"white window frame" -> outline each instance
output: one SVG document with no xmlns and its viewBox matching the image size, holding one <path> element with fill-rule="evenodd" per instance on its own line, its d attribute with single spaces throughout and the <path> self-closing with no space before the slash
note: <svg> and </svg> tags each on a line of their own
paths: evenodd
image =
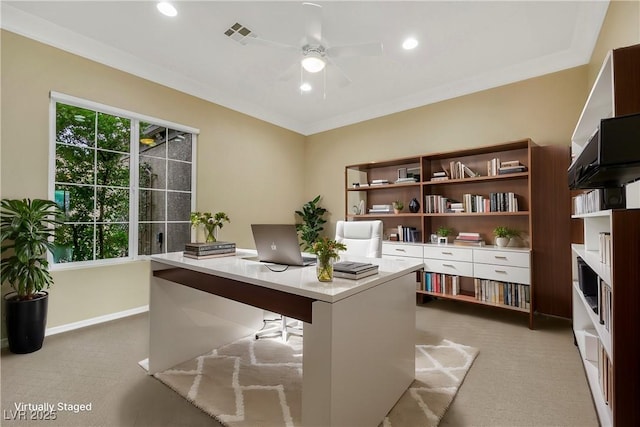
<svg viewBox="0 0 640 427">
<path fill-rule="evenodd" d="M 133 120 L 134 123 L 130 138 L 130 175 L 129 192 L 130 196 L 129 211 L 129 253 L 128 257 L 82 261 L 77 261 L 66 263 L 54 263 L 52 255 L 48 253 L 48 258 L 51 270 L 60 270 L 110 265 L 150 259 L 150 255 L 138 255 L 138 246 L 139 220 L 138 215 L 139 179 L 139 152 L 138 148 L 139 122 L 150 123 L 183 132 L 192 134 L 191 187 L 191 211 L 195 211 L 196 201 L 196 180 L 197 172 L 196 168 L 198 129 L 149 116 L 110 106 L 61 93 L 50 91 L 49 120 L 49 157 L 48 196 L 51 201 L 55 199 L 56 153 L 56 104 L 61 103 Z M 165 196 L 165 212 L 167 201 Z M 164 219 L 165 226 L 168 220 Z"/>
</svg>

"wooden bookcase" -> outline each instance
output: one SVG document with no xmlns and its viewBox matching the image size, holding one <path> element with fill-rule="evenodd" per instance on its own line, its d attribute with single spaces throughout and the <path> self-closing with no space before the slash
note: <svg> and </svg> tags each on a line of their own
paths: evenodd
<svg viewBox="0 0 640 427">
<path fill-rule="evenodd" d="M 637 400 L 640 395 L 640 365 L 638 358 L 640 347 L 638 336 L 640 323 L 640 209 L 602 211 L 574 216 L 584 222 L 584 244 L 573 244 L 573 327 L 575 340 L 579 350 L 600 422 L 604 426 L 616 425 L 623 426 L 640 425 L 640 407 Z M 580 257 L 597 277 L 597 310 L 593 309 L 579 283 L 578 257 Z M 610 233 L 610 260 L 603 263 L 601 258 L 602 248 L 600 241 L 602 233 Z M 600 319 L 601 314 L 609 319 L 603 323 Z M 610 291 L 608 299 L 601 290 Z M 610 363 L 601 363 L 604 359 Z"/>
<path fill-rule="evenodd" d="M 528 138 L 501 144 L 443 153 L 435 153 L 403 158 L 350 165 L 345 167 L 345 216 L 348 220 L 379 219 L 383 221 L 385 240 L 401 226 L 414 228 L 420 233 L 417 241 L 410 243 L 398 243 L 385 241 L 385 245 L 408 244 L 405 249 L 426 260 L 435 259 L 430 254 L 430 237 L 440 227 L 452 228 L 454 237 L 460 232 L 479 232 L 487 246 L 475 250 L 529 251 L 532 259 L 526 268 L 530 270 L 527 283 L 530 287 L 530 306 L 526 309 L 479 301 L 474 298 L 474 275 L 466 275 L 462 282 L 463 296 L 437 295 L 442 297 L 527 312 L 532 326 L 536 307 L 545 307 L 545 313 L 567 317 L 571 317 L 571 273 L 553 267 L 557 261 L 570 263 L 570 251 L 566 250 L 570 242 L 570 205 L 568 189 L 558 188 L 558 176 L 564 183 L 569 162 L 569 147 L 538 146 Z M 495 193 L 515 193 L 519 209 L 513 212 L 495 211 L 454 213 L 450 212 L 429 213 L 425 211 L 426 196 L 436 195 L 462 202 L 464 193 L 486 197 Z M 522 234 L 519 248 L 493 248 L 493 229 L 499 225 L 517 229 Z M 528 168 L 524 172 L 488 176 L 488 162 L 496 158 L 503 162 L 516 160 Z M 452 162 L 461 162 L 479 176 L 438 181 L 432 179 L 435 172 L 450 170 Z M 402 201 L 405 206 L 401 213 L 369 213 L 373 205 L 388 205 L 396 200 Z M 399 169 L 416 173 L 417 181 L 409 183 L 395 183 L 399 175 Z M 420 202 L 420 210 L 414 214 L 407 207 L 413 197 Z M 377 180 L 387 180 L 388 184 L 370 185 Z M 471 254 L 471 271 L 478 268 Z M 366 212 L 357 211 L 362 202 Z M 559 295 L 561 303 L 550 301 Z M 455 252 L 464 258 L 466 252 Z M 394 245 L 390 250 L 402 250 Z"/>
</svg>

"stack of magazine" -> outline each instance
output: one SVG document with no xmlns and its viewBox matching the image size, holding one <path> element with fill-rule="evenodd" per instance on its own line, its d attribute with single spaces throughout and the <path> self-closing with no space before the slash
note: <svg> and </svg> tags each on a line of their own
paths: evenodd
<svg viewBox="0 0 640 427">
<path fill-rule="evenodd" d="M 186 243 L 183 255 L 185 257 L 197 259 L 203 259 L 226 256 L 231 256 L 235 254 L 236 250 L 236 243 L 231 242 L 216 241 L 218 242 L 210 242 L 202 243 L 198 242 L 194 243 Z"/>
<path fill-rule="evenodd" d="M 335 277 L 351 279 L 355 280 L 377 274 L 378 272 L 378 265 L 368 263 L 344 261 L 333 264 L 333 268 Z"/>
</svg>

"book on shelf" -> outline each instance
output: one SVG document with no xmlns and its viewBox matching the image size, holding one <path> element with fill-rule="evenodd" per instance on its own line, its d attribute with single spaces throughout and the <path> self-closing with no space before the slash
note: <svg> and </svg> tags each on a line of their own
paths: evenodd
<svg viewBox="0 0 640 427">
<path fill-rule="evenodd" d="M 381 205 L 375 204 L 367 211 L 371 214 L 375 213 L 384 214 L 392 213 L 393 209 L 392 205 Z"/>
<path fill-rule="evenodd" d="M 421 242 L 421 232 L 415 227 L 411 227 L 400 225 L 396 228 L 398 229 L 398 233 L 397 233 L 399 241 L 410 242 Z"/>
<path fill-rule="evenodd" d="M 398 178 L 395 182 L 396 184 L 409 183 L 414 183 L 418 181 L 414 178 L 416 177 L 406 177 L 404 178 Z"/>
<path fill-rule="evenodd" d="M 501 167 L 498 172 L 499 175 L 503 175 L 513 173 L 527 172 L 527 168 L 528 167 L 520 165 L 522 166 L 505 167 Z"/>
<path fill-rule="evenodd" d="M 386 185 L 390 183 L 387 179 L 375 179 L 370 182 L 371 187 L 372 186 L 375 186 Z"/>
<path fill-rule="evenodd" d="M 474 281 L 474 290 L 476 300 L 489 303 L 498 304 L 526 309 L 530 309 L 530 285 L 475 278 Z"/>
<path fill-rule="evenodd" d="M 200 260 L 201 259 L 208 259 L 222 257 L 235 256 L 236 253 L 235 248 L 234 250 L 226 252 L 218 253 L 211 254 L 201 255 L 196 254 L 187 252 L 183 252 L 183 257 Z"/>
<path fill-rule="evenodd" d="M 490 176 L 494 176 L 498 175 L 498 170 L 500 166 L 500 159 L 498 158 L 494 158 L 492 159 L 487 161 L 487 175 Z"/>
<path fill-rule="evenodd" d="M 500 168 L 513 167 L 522 166 L 519 160 L 512 160 L 508 161 L 505 161 L 498 164 L 500 164 Z"/>
<path fill-rule="evenodd" d="M 459 161 L 450 161 L 450 169 L 449 176 L 453 179 L 462 179 L 466 177 L 475 177 L 479 175 L 463 163 Z"/>
<path fill-rule="evenodd" d="M 423 291 L 440 294 L 445 294 L 454 296 L 460 294 L 460 280 L 459 276 L 432 272 L 425 272 L 424 279 L 424 287 Z"/>
</svg>

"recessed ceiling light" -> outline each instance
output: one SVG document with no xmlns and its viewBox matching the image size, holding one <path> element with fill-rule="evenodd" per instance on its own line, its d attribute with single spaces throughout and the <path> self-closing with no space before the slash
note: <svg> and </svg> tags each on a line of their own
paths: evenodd
<svg viewBox="0 0 640 427">
<path fill-rule="evenodd" d="M 312 90 L 312 86 L 308 83 L 305 82 L 300 85 L 300 90 L 304 92 L 308 92 Z"/>
<path fill-rule="evenodd" d="M 402 45 L 402 46 L 405 50 L 409 50 L 413 49 L 418 46 L 418 41 L 414 38 L 410 38 L 412 37 L 405 39 Z"/>
<path fill-rule="evenodd" d="M 157 5 L 157 9 L 163 14 L 170 17 L 174 17 L 177 15 L 177 11 L 174 6 L 167 2 L 159 2 Z"/>
</svg>

